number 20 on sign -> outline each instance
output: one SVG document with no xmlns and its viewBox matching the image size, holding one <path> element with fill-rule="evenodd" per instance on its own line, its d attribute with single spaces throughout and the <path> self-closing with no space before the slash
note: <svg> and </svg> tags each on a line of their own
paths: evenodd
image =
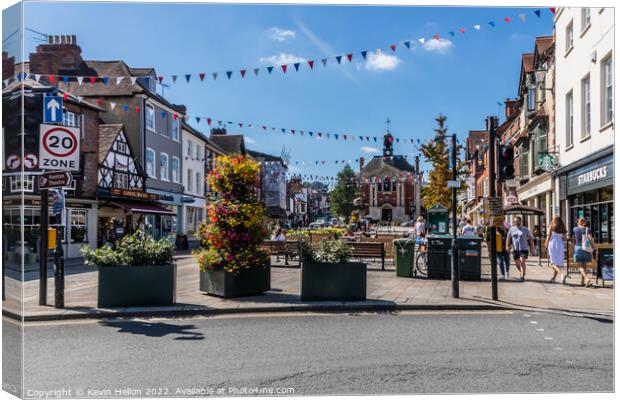
<svg viewBox="0 0 620 400">
<path fill-rule="evenodd" d="M 40 168 L 44 170 L 60 170 L 79 171 L 80 167 L 79 163 L 80 159 L 80 129 L 78 128 L 54 125 L 41 124 L 39 153 L 40 157 Z"/>
</svg>

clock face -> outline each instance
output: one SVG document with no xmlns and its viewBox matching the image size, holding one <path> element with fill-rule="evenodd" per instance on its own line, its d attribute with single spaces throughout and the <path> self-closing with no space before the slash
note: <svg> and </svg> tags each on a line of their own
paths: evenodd
<svg viewBox="0 0 620 400">
<path fill-rule="evenodd" d="M 389 156 L 391 156 L 391 151 L 386 151 L 386 155 Z"/>
</svg>

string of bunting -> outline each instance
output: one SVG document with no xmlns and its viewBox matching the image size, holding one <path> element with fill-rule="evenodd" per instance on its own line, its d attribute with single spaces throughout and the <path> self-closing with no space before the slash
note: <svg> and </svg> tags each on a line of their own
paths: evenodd
<svg viewBox="0 0 620 400">
<path fill-rule="evenodd" d="M 273 66 L 249 68 L 243 68 L 225 71 L 158 75 L 154 77 L 148 75 L 138 76 L 86 76 L 43 74 L 28 74 L 24 72 L 19 72 L 15 78 L 20 80 L 29 75 L 38 82 L 43 76 L 52 83 L 62 80 L 65 84 L 76 81 L 79 85 L 101 83 L 105 85 L 112 84 L 120 85 L 127 78 L 134 85 L 139 78 L 147 79 L 154 79 L 161 84 L 168 82 L 175 84 L 180 80 L 184 80 L 189 84 L 193 77 L 195 82 L 197 78 L 201 82 L 205 82 L 211 79 L 215 81 L 220 77 L 226 76 L 229 81 L 235 75 L 242 79 L 253 74 L 257 78 L 263 69 L 268 75 L 272 75 L 274 71 L 280 70 L 284 76 L 288 70 L 294 69 L 297 73 L 303 64 L 307 70 L 314 70 L 319 61 L 324 67 L 335 62 L 340 66 L 345 60 L 350 63 L 359 56 L 364 60 L 374 52 L 367 50 L 348 52 L 333 56 L 290 63 Z M 468 27 L 462 26 L 455 30 L 447 31 L 445 35 L 435 34 L 431 37 L 422 37 L 416 40 L 404 40 L 396 41 L 384 47 L 383 50 L 394 53 L 403 46 L 408 49 L 419 44 L 424 46 L 427 41 L 438 41 L 446 37 L 454 38 L 465 35 L 466 33 L 480 31 L 483 26 L 489 29 L 495 28 L 501 25 L 509 24 L 518 19 L 524 24 L 527 19 L 527 13 L 518 13 L 517 18 L 505 17 L 499 20 L 491 20 L 485 24 L 479 23 Z M 538 19 L 542 14 L 540 9 L 531 11 Z M 382 47 L 378 48 L 374 54 L 382 53 Z M 549 8 L 551 13 L 555 15 L 555 8 Z M 8 85 L 6 78 L 3 82 Z"/>
</svg>

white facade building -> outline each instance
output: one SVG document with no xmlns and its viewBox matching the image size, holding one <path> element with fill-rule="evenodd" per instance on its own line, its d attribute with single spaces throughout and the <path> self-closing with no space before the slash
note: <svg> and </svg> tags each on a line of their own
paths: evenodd
<svg viewBox="0 0 620 400">
<path fill-rule="evenodd" d="M 597 241 L 611 242 L 613 235 L 613 183 L 614 107 L 613 91 L 614 79 L 614 8 L 558 8 L 555 17 L 555 52 L 556 68 L 555 87 L 556 109 L 556 138 L 558 146 L 560 168 L 556 172 L 556 192 L 554 208 L 559 211 L 569 226 L 574 226 L 580 216 L 587 219 Z"/>
<path fill-rule="evenodd" d="M 183 192 L 182 233 L 187 235 L 189 240 L 197 240 L 196 234 L 199 225 L 205 221 L 206 215 L 205 204 L 206 180 L 205 173 L 207 164 L 206 139 L 201 133 L 192 128 L 183 122 L 182 127 L 182 176 Z"/>
</svg>

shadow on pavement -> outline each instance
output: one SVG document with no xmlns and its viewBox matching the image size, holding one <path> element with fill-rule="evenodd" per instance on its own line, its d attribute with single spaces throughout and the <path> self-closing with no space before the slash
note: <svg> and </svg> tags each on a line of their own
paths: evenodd
<svg viewBox="0 0 620 400">
<path fill-rule="evenodd" d="M 106 320 L 100 322 L 101 325 L 118 329 L 118 333 L 128 333 L 136 335 L 141 335 L 149 337 L 163 337 L 169 335 L 175 335 L 174 340 L 204 340 L 204 334 L 190 331 L 198 328 L 194 324 L 185 325 L 179 325 L 160 322 L 156 322 L 129 320 L 119 321 L 121 320 Z"/>
</svg>

